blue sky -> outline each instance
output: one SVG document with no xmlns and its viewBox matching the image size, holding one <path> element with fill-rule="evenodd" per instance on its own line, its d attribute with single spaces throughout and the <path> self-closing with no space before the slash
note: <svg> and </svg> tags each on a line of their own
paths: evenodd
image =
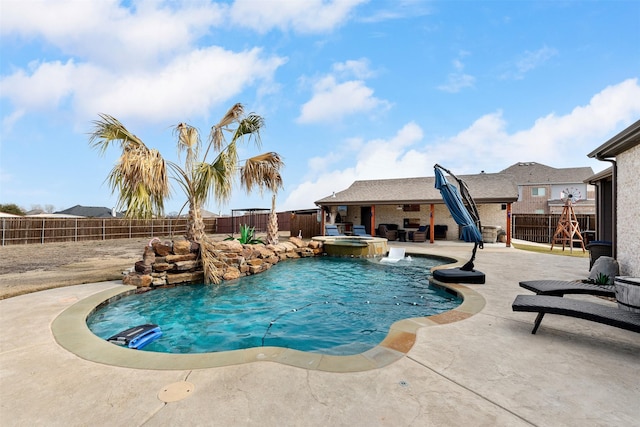
<svg viewBox="0 0 640 427">
<path fill-rule="evenodd" d="M 500 171 L 519 161 L 535 161 L 554 167 L 591 166 L 596 173 L 609 165 L 586 158 L 588 153 L 640 117 L 640 1 L 369 1 L 355 0 L 257 1 L 70 1 L 0 0 L 0 102 L 2 125 L 0 140 L 0 203 L 15 203 L 28 210 L 35 205 L 53 205 L 57 211 L 76 205 L 113 207 L 117 202 L 104 180 L 120 155 L 114 148 L 103 157 L 89 147 L 87 135 L 100 112 L 113 115 L 152 148 L 156 148 L 169 160 L 178 160 L 172 129 L 179 121 L 194 125 L 205 135 L 236 101 L 265 118 L 261 151 L 249 146 L 240 153 L 245 158 L 263 151 L 276 151 L 284 157 L 284 189 L 278 193 L 277 211 L 314 208 L 314 201 L 348 187 L 355 180 L 431 176 L 436 162 L 458 174 Z M 204 209 L 225 214 L 236 208 L 270 207 L 270 195 L 248 194 L 238 189 L 226 205 L 211 203 Z M 178 211 L 185 200 L 176 184 L 166 212 Z"/>
</svg>

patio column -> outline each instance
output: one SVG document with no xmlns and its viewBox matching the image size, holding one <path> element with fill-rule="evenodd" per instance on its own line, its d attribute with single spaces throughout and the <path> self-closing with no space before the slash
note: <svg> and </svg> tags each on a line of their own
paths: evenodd
<svg viewBox="0 0 640 427">
<path fill-rule="evenodd" d="M 371 205 L 371 210 L 370 227 L 371 235 L 374 236 L 375 236 L 375 205 Z"/>
<path fill-rule="evenodd" d="M 430 243 L 432 244 L 434 243 L 435 225 L 434 212 L 435 214 L 435 206 L 432 202 L 432 204 L 430 204 Z"/>
<path fill-rule="evenodd" d="M 510 203 L 507 203 L 507 215 L 506 222 L 507 220 L 506 227 L 506 247 L 510 247 L 511 245 L 511 215 L 512 203 L 508 202 Z"/>
</svg>

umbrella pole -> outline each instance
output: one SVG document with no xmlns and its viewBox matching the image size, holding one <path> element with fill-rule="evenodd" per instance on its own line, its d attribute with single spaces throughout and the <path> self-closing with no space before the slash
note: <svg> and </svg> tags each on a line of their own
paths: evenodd
<svg viewBox="0 0 640 427">
<path fill-rule="evenodd" d="M 472 255 L 469 261 L 460 268 L 461 270 L 466 271 L 473 271 L 474 267 L 474 265 L 473 261 L 475 260 L 476 252 L 478 247 L 478 243 L 476 242 L 472 251 Z"/>
</svg>

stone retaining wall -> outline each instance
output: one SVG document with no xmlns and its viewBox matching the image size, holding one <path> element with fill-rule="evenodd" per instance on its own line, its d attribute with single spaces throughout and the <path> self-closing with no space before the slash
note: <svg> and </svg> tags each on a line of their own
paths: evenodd
<svg viewBox="0 0 640 427">
<path fill-rule="evenodd" d="M 145 247 L 142 260 L 137 262 L 132 271 L 125 275 L 123 279 L 123 284 L 145 289 L 191 283 L 204 283 L 204 274 L 199 256 L 199 245 L 184 238 L 176 238 L 172 241 L 162 242 L 158 239 L 154 239 Z M 311 257 L 321 255 L 323 251 L 321 242 L 315 241 L 306 242 L 296 237 L 290 237 L 289 241 L 273 245 L 256 244 L 252 245 L 244 245 L 236 241 L 227 241 L 213 242 L 216 259 L 215 265 L 224 281 L 233 280 L 245 276 L 259 273 L 267 270 L 280 261 L 304 257 Z"/>
</svg>

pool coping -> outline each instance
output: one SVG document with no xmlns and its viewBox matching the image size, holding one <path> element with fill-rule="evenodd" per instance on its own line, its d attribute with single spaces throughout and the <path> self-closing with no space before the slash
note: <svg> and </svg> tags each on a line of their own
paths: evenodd
<svg viewBox="0 0 640 427">
<path fill-rule="evenodd" d="M 329 355 L 271 346 L 209 353 L 187 354 L 160 353 L 136 350 L 117 346 L 92 334 L 85 321 L 100 305 L 135 291 L 135 286 L 119 285 L 97 293 L 81 300 L 66 309 L 53 320 L 51 327 L 54 338 L 59 345 L 82 359 L 107 365 L 137 369 L 166 370 L 186 370 L 222 367 L 255 362 L 268 361 L 310 370 L 330 372 L 359 372 L 381 368 L 403 358 L 416 342 L 417 332 L 420 328 L 448 324 L 466 319 L 481 311 L 487 302 L 478 292 L 462 284 L 442 283 L 430 278 L 433 285 L 449 290 L 463 299 L 462 303 L 455 309 L 432 316 L 402 319 L 392 324 L 384 340 L 371 349 L 359 354 L 344 356 Z M 460 264 L 460 259 L 455 263 L 435 268 L 448 268 Z"/>
</svg>

